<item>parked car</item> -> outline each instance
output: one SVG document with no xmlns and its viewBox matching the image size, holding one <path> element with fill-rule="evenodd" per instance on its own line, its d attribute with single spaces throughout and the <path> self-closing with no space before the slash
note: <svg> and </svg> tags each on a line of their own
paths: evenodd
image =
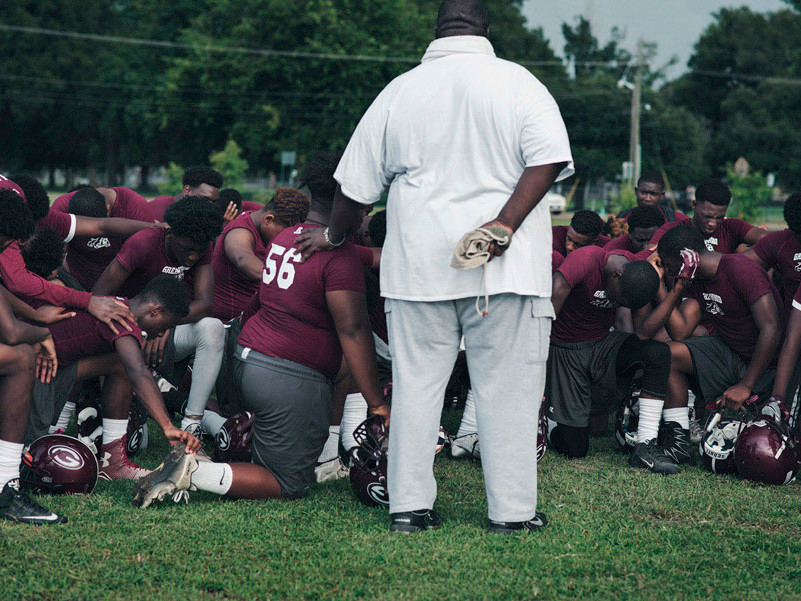
<svg viewBox="0 0 801 601">
<path fill-rule="evenodd" d="M 551 213 L 555 214 L 559 214 L 565 211 L 567 207 L 567 201 L 566 197 L 560 194 L 552 192 L 547 192 L 545 199 L 548 203 L 549 209 Z"/>
</svg>

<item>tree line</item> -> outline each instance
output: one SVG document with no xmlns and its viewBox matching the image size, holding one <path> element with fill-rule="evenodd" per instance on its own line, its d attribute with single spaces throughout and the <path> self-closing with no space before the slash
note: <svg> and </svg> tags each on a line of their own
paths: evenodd
<svg viewBox="0 0 801 601">
<path fill-rule="evenodd" d="M 124 166 L 139 166 L 146 184 L 149 172 L 172 161 L 182 165 L 201 163 L 232 139 L 240 146 L 253 174 L 279 170 L 281 150 L 296 150 L 300 162 L 313 150 L 342 150 L 363 111 L 391 79 L 414 66 L 431 39 L 439 0 L 114 0 L 3 0 L 0 7 L 0 162 L 3 171 L 94 170 L 105 184 L 119 183 Z M 688 72 L 670 83 L 654 64 L 655 44 L 646 44 L 643 102 L 651 108 L 642 115 L 643 168 L 667 172 L 676 189 L 696 182 L 744 155 L 755 169 L 775 173 L 781 185 L 790 188 L 801 184 L 801 153 L 792 142 L 801 114 L 797 76 L 801 71 L 801 2 L 788 0 L 788 9 L 762 15 L 745 8 L 720 10 L 695 44 Z M 616 179 L 628 154 L 631 92 L 616 85 L 621 78 L 633 79 L 634 59 L 617 29 L 604 46 L 583 17 L 563 25 L 565 60 L 561 60 L 536 24 L 527 24 L 521 13 L 523 0 L 489 0 L 492 40 L 498 56 L 524 64 L 548 86 L 560 105 L 570 133 L 579 176 L 586 182 Z"/>
</svg>

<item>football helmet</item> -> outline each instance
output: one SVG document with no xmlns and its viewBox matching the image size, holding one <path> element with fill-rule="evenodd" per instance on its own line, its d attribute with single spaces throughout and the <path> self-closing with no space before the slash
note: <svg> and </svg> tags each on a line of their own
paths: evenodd
<svg viewBox="0 0 801 601">
<path fill-rule="evenodd" d="M 546 411 L 545 397 L 542 400 L 539 416 L 537 436 L 537 462 L 539 462 L 545 455 L 547 448 L 548 433 L 549 427 Z"/>
<path fill-rule="evenodd" d="M 741 419 L 724 419 L 722 411 L 716 411 L 708 419 L 703 432 L 702 439 L 699 445 L 699 450 L 704 466 L 715 474 L 727 474 L 736 473 L 734 454 L 735 446 L 741 433 L 746 426 L 746 422 Z"/>
<path fill-rule="evenodd" d="M 148 445 L 148 432 L 147 428 L 148 414 L 146 410 L 135 394 L 131 401 L 130 406 L 127 430 L 127 439 L 126 452 L 129 457 L 133 457 L 140 449 L 145 450 Z"/>
<path fill-rule="evenodd" d="M 98 463 L 94 452 L 77 438 L 59 434 L 42 436 L 33 442 L 27 452 L 23 454 L 21 469 L 21 480 L 24 488 L 37 492 L 59 494 L 86 494 L 92 492 L 98 479 Z"/>
<path fill-rule="evenodd" d="M 801 464 L 801 443 L 795 433 L 783 421 L 767 416 L 762 416 L 749 422 L 740 434 L 735 447 L 734 457 L 737 471 L 741 476 L 750 480 L 771 484 L 788 484 L 793 480 Z"/>
<path fill-rule="evenodd" d="M 388 433 L 383 417 L 376 415 L 371 415 L 354 430 L 353 436 L 358 444 L 351 452 L 351 461 L 349 477 L 351 487 L 356 497 L 364 504 L 368 506 L 389 506 L 389 501 L 386 478 L 387 470 L 387 462 L 386 453 L 388 441 Z"/>
<path fill-rule="evenodd" d="M 213 461 L 218 462 L 228 463 L 241 462 L 250 462 L 252 456 L 251 447 L 253 422 L 255 418 L 253 413 L 247 411 L 227 419 L 215 437 L 215 447 L 213 453 Z"/>
<path fill-rule="evenodd" d="M 616 417 L 615 437 L 622 450 L 632 451 L 637 442 L 637 434 L 639 415 L 639 399 L 641 392 L 638 382 L 632 385 L 629 393 L 622 401 L 618 409 Z"/>
</svg>

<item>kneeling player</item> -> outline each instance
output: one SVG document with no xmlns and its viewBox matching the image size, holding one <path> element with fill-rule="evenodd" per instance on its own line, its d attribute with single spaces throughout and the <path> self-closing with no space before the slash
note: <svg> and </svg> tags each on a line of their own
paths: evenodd
<svg viewBox="0 0 801 601">
<path fill-rule="evenodd" d="M 556 450 L 570 457 L 585 457 L 589 447 L 591 398 L 590 389 L 592 383 L 609 383 L 613 377 L 643 369 L 642 391 L 636 446 L 630 460 L 632 466 L 646 468 L 654 472 L 668 474 L 677 473 L 680 469 L 657 444 L 658 428 L 666 395 L 671 355 L 666 344 L 650 340 L 642 340 L 635 335 L 617 331 L 610 332 L 618 306 L 636 310 L 648 304 L 656 297 L 659 287 L 659 277 L 653 266 L 644 261 L 632 261 L 632 255 L 623 251 L 608 252 L 593 246 L 571 252 L 554 274 L 552 300 L 556 317 L 552 331 L 546 390 L 550 422 L 549 441 Z"/>
<path fill-rule="evenodd" d="M 128 324 L 131 330 L 122 329 L 117 333 L 85 311 L 76 311 L 76 316 L 49 326 L 60 368 L 56 377 L 48 383 L 36 383 L 33 393 L 35 408 L 28 422 L 27 442 L 48 433 L 48 427 L 69 397 L 80 389 L 80 384 L 88 379 L 105 376 L 102 393 L 104 413 L 100 476 L 106 479 L 138 479 L 149 472 L 130 462 L 126 455 L 125 442 L 132 389 L 171 443 L 184 442 L 194 452 L 201 444 L 187 432 L 176 428 L 169 419 L 157 386 L 142 357 L 142 331 L 153 337 L 176 324 L 189 312 L 184 285 L 170 276 L 162 275 L 152 280 L 141 293 L 127 302 L 137 322 Z"/>
<path fill-rule="evenodd" d="M 781 343 L 783 330 L 780 295 L 767 274 L 759 265 L 740 254 L 726 255 L 706 250 L 703 236 L 691 226 L 679 226 L 666 233 L 659 241 L 658 252 L 661 262 L 668 274 L 676 276 L 683 268 L 682 252 L 695 251 L 700 256 L 693 284 L 684 291 L 685 300 L 671 312 L 666 322 L 667 331 L 675 342 L 670 343 L 671 355 L 670 394 L 671 406 L 687 408 L 688 378 L 694 378 L 703 401 L 708 403 L 722 397 L 727 406 L 737 410 L 754 395 L 765 398 L 772 389 L 776 353 Z M 710 321 L 716 330 L 713 336 L 688 338 L 702 318 Z"/>
<path fill-rule="evenodd" d="M 331 398 L 334 378 L 339 370 L 343 353 L 356 383 L 367 401 L 370 413 L 389 417 L 389 408 L 384 405 L 378 384 L 374 345 L 364 297 L 365 287 L 361 263 L 355 247 L 348 241 L 340 249 L 317 253 L 301 264 L 301 254 L 293 246 L 297 236 L 307 229 L 320 228 L 318 224 L 306 223 L 294 228 L 287 228 L 273 239 L 268 250 L 259 294 L 254 298 L 256 313 L 246 321 L 236 349 L 234 375 L 248 409 L 256 415 L 253 427 L 253 463 L 218 464 L 199 462 L 192 456 L 173 450 L 158 469 L 136 484 L 133 501 L 144 508 L 176 490 L 199 489 L 240 498 L 297 498 L 305 495 L 313 482 L 315 465 L 328 436 L 332 415 Z"/>
</svg>

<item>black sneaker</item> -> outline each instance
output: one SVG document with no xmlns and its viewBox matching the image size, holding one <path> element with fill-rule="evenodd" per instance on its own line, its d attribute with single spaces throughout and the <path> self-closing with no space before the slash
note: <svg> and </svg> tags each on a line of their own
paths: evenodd
<svg viewBox="0 0 801 601">
<path fill-rule="evenodd" d="M 658 439 L 658 443 L 664 452 L 672 461 L 678 465 L 689 464 L 694 464 L 695 460 L 691 438 L 689 429 L 682 429 L 679 423 L 670 421 L 672 422 L 664 422 L 661 426 Z"/>
<path fill-rule="evenodd" d="M 430 510 L 422 510 L 390 514 L 391 521 L 390 528 L 390 532 L 413 533 L 431 529 L 436 529 L 440 527 L 442 523 L 442 519 L 436 511 L 432 509 Z"/>
<path fill-rule="evenodd" d="M 534 518 L 521 522 L 503 522 L 490 520 L 488 532 L 498 534 L 507 534 L 522 530 L 531 531 L 544 529 L 548 523 L 546 515 L 542 512 L 536 512 Z"/>
<path fill-rule="evenodd" d="M 680 469 L 678 465 L 671 460 L 658 445 L 656 437 L 647 443 L 637 443 L 632 454 L 629 458 L 629 464 L 634 467 L 647 469 L 654 473 L 669 475 L 679 473 Z"/>
<path fill-rule="evenodd" d="M 8 482 L 0 493 L 0 518 L 11 521 L 30 524 L 48 524 L 67 523 L 67 518 L 51 512 L 31 499 L 25 492 L 20 490 L 20 480 L 16 478 Z"/>
</svg>

